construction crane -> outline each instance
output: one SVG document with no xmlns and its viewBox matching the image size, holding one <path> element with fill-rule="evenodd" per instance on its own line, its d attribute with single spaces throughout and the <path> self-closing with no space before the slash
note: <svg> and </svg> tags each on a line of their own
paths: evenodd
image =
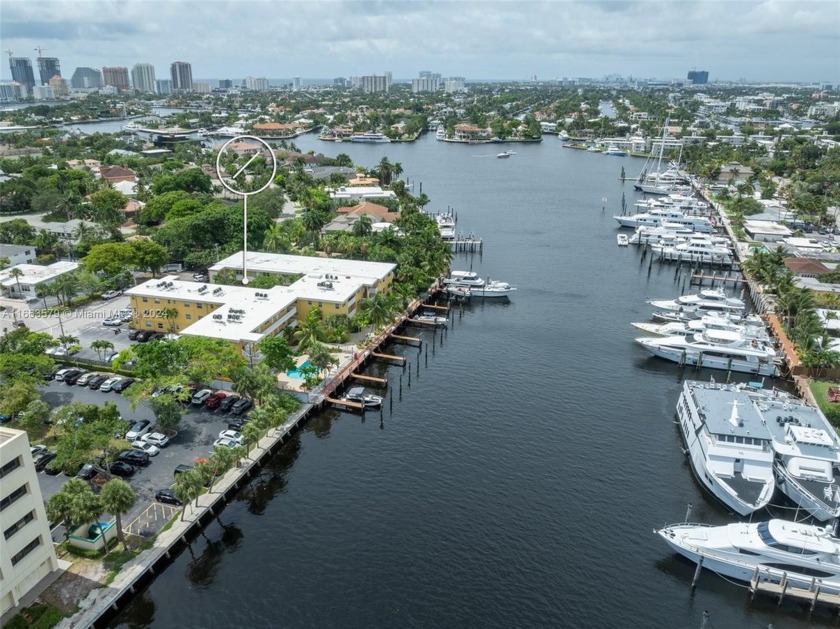
<svg viewBox="0 0 840 629">
<path fill-rule="evenodd" d="M 48 49 L 44 49 L 40 47 L 36 47 L 34 50 L 38 52 L 38 56 L 40 57 L 44 56 L 42 54 L 42 51 L 48 51 Z"/>
<path fill-rule="evenodd" d="M 10 56 L 8 57 L 12 58 L 14 53 L 13 52 L 12 50 L 6 50 L 2 51 L 5 52 Z"/>
</svg>

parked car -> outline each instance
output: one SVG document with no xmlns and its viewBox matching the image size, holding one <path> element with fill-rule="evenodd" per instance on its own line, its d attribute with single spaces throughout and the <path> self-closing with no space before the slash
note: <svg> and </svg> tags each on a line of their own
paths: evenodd
<svg viewBox="0 0 840 629">
<path fill-rule="evenodd" d="M 38 444 L 40 445 L 30 446 L 30 450 L 33 460 L 43 453 L 47 451 L 47 446 Z"/>
<path fill-rule="evenodd" d="M 88 387 L 92 390 L 96 390 L 100 389 L 101 385 L 111 378 L 107 375 L 100 374 L 90 379 Z"/>
<path fill-rule="evenodd" d="M 226 397 L 226 393 L 222 391 L 217 391 L 210 395 L 207 399 L 205 403 L 205 408 L 211 410 L 216 409 L 225 398 Z"/>
<path fill-rule="evenodd" d="M 122 322 L 127 324 L 133 322 L 133 311 L 130 309 L 125 309 L 119 311 L 117 316 L 119 316 Z"/>
<path fill-rule="evenodd" d="M 192 405 L 198 406 L 202 406 L 213 393 L 212 389 L 201 389 L 194 394 L 191 399 Z"/>
<path fill-rule="evenodd" d="M 131 465 L 144 467 L 150 464 L 151 460 L 149 454 L 141 451 L 132 449 L 133 450 L 126 450 L 121 452 L 117 455 L 116 460 L 125 462 Z"/>
<path fill-rule="evenodd" d="M 155 456 L 160 453 L 160 448 L 152 444 L 139 439 L 132 442 L 131 445 L 132 449 L 147 453 L 151 457 Z"/>
<path fill-rule="evenodd" d="M 198 272 L 197 272 L 192 275 L 193 279 L 197 282 L 206 282 L 208 281 L 208 277 L 206 273 Z"/>
<path fill-rule="evenodd" d="M 44 469 L 44 472 L 49 475 L 58 475 L 63 470 L 60 466 L 59 467 L 54 459 L 46 465 Z"/>
<path fill-rule="evenodd" d="M 89 384 L 89 381 L 98 375 L 96 372 L 91 372 L 84 374 L 77 380 L 76 384 L 80 386 L 85 386 Z"/>
<path fill-rule="evenodd" d="M 194 466 L 184 464 L 180 464 L 175 467 L 173 474 L 177 477 L 180 474 L 194 469 Z"/>
<path fill-rule="evenodd" d="M 39 455 L 34 461 L 34 466 L 37 471 L 42 471 L 46 469 L 49 463 L 51 463 L 56 457 L 56 452 L 47 450 Z"/>
<path fill-rule="evenodd" d="M 79 370 L 76 368 L 64 368 L 60 369 L 55 373 L 54 378 L 57 381 L 64 381 L 65 376 Z"/>
<path fill-rule="evenodd" d="M 112 351 L 106 355 L 104 359 L 104 362 L 111 364 L 117 356 L 119 356 L 120 352 L 118 351 Z"/>
<path fill-rule="evenodd" d="M 157 432 L 145 434 L 141 439 L 143 442 L 149 443 L 160 448 L 166 447 L 169 442 L 169 438 L 165 435 L 161 433 Z"/>
<path fill-rule="evenodd" d="M 231 408 L 231 412 L 236 415 L 240 415 L 249 409 L 250 409 L 253 404 L 252 400 L 249 398 L 243 397 L 236 401 Z"/>
<path fill-rule="evenodd" d="M 47 381 L 51 381 L 55 379 L 57 374 L 67 368 L 60 364 L 56 364 L 53 369 L 50 373 L 44 376 Z"/>
<path fill-rule="evenodd" d="M 64 380 L 65 384 L 72 385 L 76 384 L 79 378 L 88 371 L 84 369 L 79 369 L 69 375 L 65 375 Z"/>
<path fill-rule="evenodd" d="M 134 475 L 136 469 L 132 465 L 123 461 L 118 460 L 111 463 L 109 467 L 109 470 L 111 474 L 122 477 L 130 477 Z"/>
<path fill-rule="evenodd" d="M 148 341 L 153 332 L 148 330 L 142 330 L 136 335 L 135 340 L 140 343 Z"/>
<path fill-rule="evenodd" d="M 102 300 L 109 300 L 122 295 L 122 290 L 109 290 L 102 294 L 101 297 Z"/>
<path fill-rule="evenodd" d="M 151 420 L 139 420 L 131 424 L 125 438 L 129 441 L 134 441 L 138 439 L 149 432 L 151 428 Z"/>
<path fill-rule="evenodd" d="M 250 418 L 246 416 L 241 416 L 230 420 L 228 424 L 228 429 L 237 432 L 241 432 L 242 428 L 250 421 Z"/>
<path fill-rule="evenodd" d="M 226 413 L 230 411 L 232 406 L 240 399 L 239 396 L 235 395 L 229 394 L 221 401 L 218 407 L 218 411 Z"/>
<path fill-rule="evenodd" d="M 83 465 L 76 475 L 76 477 L 86 480 L 89 480 L 95 477 L 99 473 L 95 466 L 91 462 Z"/>
<path fill-rule="evenodd" d="M 70 356 L 79 350 L 75 347 L 66 347 L 59 345 L 57 346 L 49 347 L 43 352 L 47 355 L 57 357 L 66 357 Z"/>
<path fill-rule="evenodd" d="M 109 392 L 115 390 L 114 386 L 124 379 L 122 377 L 114 376 L 116 377 L 111 377 L 106 380 L 100 385 L 99 390 L 103 392 Z"/>
<path fill-rule="evenodd" d="M 131 329 L 130 331 L 129 329 L 128 336 L 129 340 L 137 340 L 138 335 L 143 331 L 135 329 Z"/>
<path fill-rule="evenodd" d="M 117 383 L 112 386 L 112 390 L 116 392 L 121 393 L 135 382 L 137 380 L 133 378 L 121 378 Z"/>
<path fill-rule="evenodd" d="M 173 490 L 169 489 L 162 489 L 155 492 L 155 500 L 162 503 L 178 506 L 184 504 L 178 499 Z"/>
<path fill-rule="evenodd" d="M 115 317 L 110 317 L 102 321 L 102 324 L 109 327 L 118 327 L 123 324 L 121 318 L 117 316 L 113 316 Z"/>
<path fill-rule="evenodd" d="M 213 444 L 213 450 L 221 447 L 235 448 L 241 445 L 240 443 L 233 439 L 225 438 L 220 438 L 215 440 Z"/>
<path fill-rule="evenodd" d="M 236 441 L 238 445 L 242 445 L 242 436 L 240 432 L 231 429 L 227 429 L 220 432 L 219 439 L 230 439 Z"/>
</svg>

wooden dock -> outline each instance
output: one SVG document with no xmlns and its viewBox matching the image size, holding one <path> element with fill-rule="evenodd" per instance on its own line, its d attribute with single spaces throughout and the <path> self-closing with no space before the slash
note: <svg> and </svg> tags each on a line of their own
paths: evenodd
<svg viewBox="0 0 840 629">
<path fill-rule="evenodd" d="M 753 599 L 757 593 L 766 594 L 777 598 L 780 606 L 786 597 L 801 603 L 806 603 L 810 605 L 810 611 L 813 611 L 818 603 L 834 606 L 840 613 L 840 593 L 829 591 L 822 591 L 821 584 L 816 578 L 812 578 L 810 585 L 807 589 L 801 585 L 791 585 L 785 571 L 779 580 L 778 574 L 771 573 L 762 580 L 762 573 L 759 568 L 755 569 L 749 588 Z"/>
<path fill-rule="evenodd" d="M 746 279 L 742 277 L 719 276 L 715 275 L 705 275 L 701 273 L 699 274 L 692 274 L 691 279 L 692 283 L 699 283 L 701 284 L 706 281 L 711 281 L 712 285 L 717 281 L 739 283 L 747 283 Z"/>
<path fill-rule="evenodd" d="M 383 386 L 387 386 L 388 380 L 384 378 L 362 374 L 356 372 L 350 373 L 350 377 L 360 380 L 377 383 Z"/>
<path fill-rule="evenodd" d="M 403 356 L 394 355 L 372 352 L 371 355 L 373 357 L 385 360 L 395 360 L 405 362 L 406 358 Z"/>
<path fill-rule="evenodd" d="M 479 238 L 458 238 L 448 241 L 451 250 L 456 253 L 460 253 L 467 252 L 465 253 L 483 252 L 483 241 Z"/>
<path fill-rule="evenodd" d="M 422 304 L 422 307 L 432 309 L 444 311 L 448 312 L 449 310 L 449 306 L 443 306 L 431 304 Z"/>
<path fill-rule="evenodd" d="M 395 334 L 391 333 L 389 338 L 408 343 L 417 343 L 418 345 L 422 345 L 422 339 L 419 337 L 407 336 Z"/>
<path fill-rule="evenodd" d="M 347 407 L 362 412 L 365 410 L 364 404 L 330 397 L 326 397 L 325 400 L 329 403 L 334 405 Z"/>
</svg>

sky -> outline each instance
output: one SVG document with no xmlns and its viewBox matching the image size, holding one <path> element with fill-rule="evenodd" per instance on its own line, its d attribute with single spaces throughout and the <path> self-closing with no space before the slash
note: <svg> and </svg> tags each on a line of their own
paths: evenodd
<svg viewBox="0 0 840 629">
<path fill-rule="evenodd" d="M 157 78 L 168 78 L 171 61 L 190 61 L 194 79 L 240 79 L 247 76 L 274 78 L 327 78 L 391 72 L 395 79 L 410 79 L 423 70 L 471 79 L 548 79 L 617 75 L 663 79 L 684 78 L 690 69 L 707 70 L 711 80 L 840 82 L 840 0 L 797 1 L 759 0 L 632 0 L 479 1 L 389 0 L 358 1 L 284 0 L 1 0 L 0 39 L 3 49 L 36 59 L 35 47 L 60 60 L 63 75 L 68 79 L 76 67 L 128 66 L 142 62 L 155 64 Z M 0 80 L 11 79 L 7 60 L 0 64 Z"/>
</svg>

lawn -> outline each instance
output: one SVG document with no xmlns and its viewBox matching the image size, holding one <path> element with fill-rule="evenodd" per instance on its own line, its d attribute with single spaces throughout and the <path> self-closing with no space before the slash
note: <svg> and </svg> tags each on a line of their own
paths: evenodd
<svg viewBox="0 0 840 629">
<path fill-rule="evenodd" d="M 840 403 L 833 403 L 828 401 L 828 391 L 829 387 L 840 387 L 840 384 L 828 381 L 812 381 L 808 384 L 812 393 L 819 407 L 834 426 L 835 428 L 840 427 Z"/>
</svg>

